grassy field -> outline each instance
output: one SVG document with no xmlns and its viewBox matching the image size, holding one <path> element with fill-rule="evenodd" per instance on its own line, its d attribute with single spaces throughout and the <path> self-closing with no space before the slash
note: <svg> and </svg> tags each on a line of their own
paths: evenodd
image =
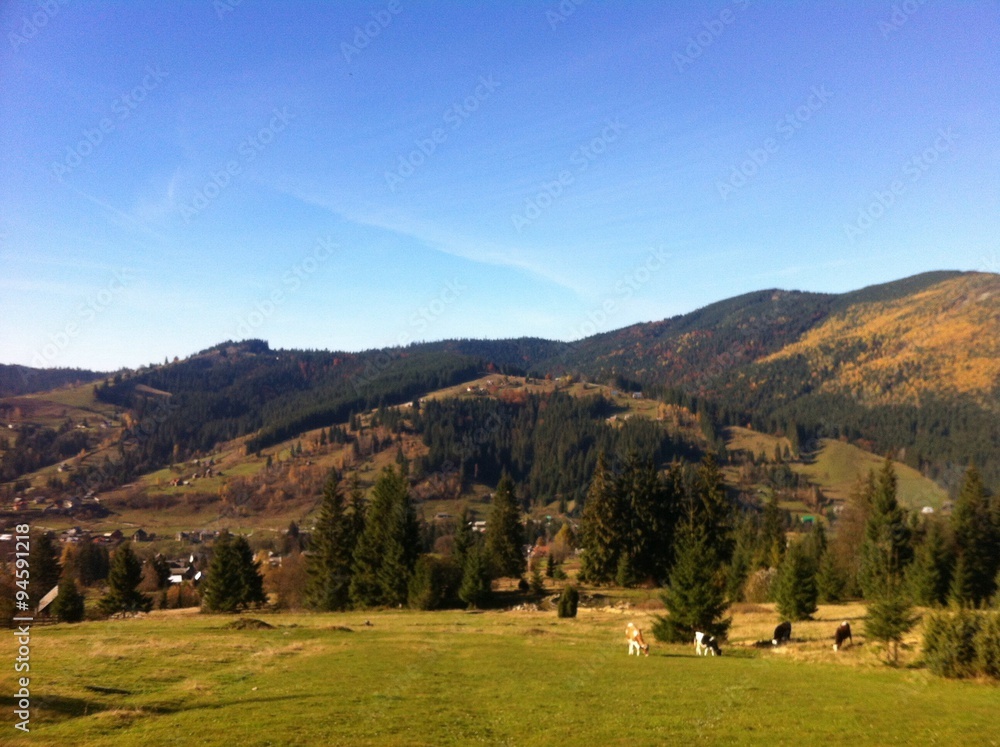
<svg viewBox="0 0 1000 747">
<path fill-rule="evenodd" d="M 585 608 L 576 620 L 558 620 L 552 612 L 363 612 L 323 615 L 259 614 L 273 629 L 230 630 L 233 618 L 186 613 L 156 613 L 142 619 L 37 627 L 32 637 L 32 733 L 23 737 L 10 726 L 14 687 L 12 667 L 3 666 L 0 684 L 4 705 L 2 744 L 65 745 L 466 745 L 472 743 L 513 745 L 812 744 L 997 744 L 1000 689 L 992 685 L 939 680 L 922 669 L 880 667 L 862 638 L 856 647 L 834 655 L 828 639 L 840 618 L 857 618 L 860 607 L 821 608 L 816 622 L 795 627 L 792 645 L 779 651 L 757 651 L 743 644 L 768 636 L 777 618 L 768 606 L 745 606 L 737 612 L 732 643 L 721 658 L 696 658 L 690 646 L 653 645 L 649 658 L 627 657 L 622 630 L 629 619 L 648 627 L 651 615 L 638 592 L 637 607 L 625 612 Z M 0 649 L 7 661 L 13 661 L 13 636 L 6 636 Z"/>
<path fill-rule="evenodd" d="M 837 499 L 846 499 L 854 486 L 859 475 L 866 475 L 871 468 L 878 471 L 882 463 L 881 458 L 850 444 L 835 440 L 824 439 L 814 463 L 794 466 L 795 471 L 802 473 L 814 484 L 818 484 L 829 497 Z M 894 462 L 898 481 L 898 494 L 900 502 L 907 507 L 918 510 L 928 505 L 938 509 L 948 496 L 945 490 L 913 468 L 899 462 Z"/>
</svg>

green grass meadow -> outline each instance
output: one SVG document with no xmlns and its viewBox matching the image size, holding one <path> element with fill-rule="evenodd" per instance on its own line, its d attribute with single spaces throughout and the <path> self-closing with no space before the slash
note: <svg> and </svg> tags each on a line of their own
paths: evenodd
<svg viewBox="0 0 1000 747">
<path fill-rule="evenodd" d="M 825 638 L 830 621 L 820 623 L 824 638 L 801 643 L 809 658 L 730 645 L 721 658 L 695 658 L 692 647 L 652 644 L 651 657 L 628 657 L 623 626 L 633 618 L 649 629 L 648 613 L 623 614 L 587 609 L 575 620 L 558 620 L 552 612 L 365 612 L 321 615 L 271 614 L 257 616 L 275 627 L 268 630 L 229 630 L 231 617 L 159 612 L 141 619 L 36 627 L 32 637 L 31 682 L 33 707 L 31 735 L 21 735 L 12 726 L 15 686 L 13 666 L 3 666 L 0 682 L 5 714 L 0 744 L 63 745 L 229 745 L 558 745 L 771 744 L 920 744 L 983 745 L 1000 743 L 1000 688 L 991 684 L 944 681 L 917 667 L 894 669 L 878 665 L 864 644 L 835 655 Z M 15 658 L 12 634 L 0 651 L 9 663 Z"/>
</svg>

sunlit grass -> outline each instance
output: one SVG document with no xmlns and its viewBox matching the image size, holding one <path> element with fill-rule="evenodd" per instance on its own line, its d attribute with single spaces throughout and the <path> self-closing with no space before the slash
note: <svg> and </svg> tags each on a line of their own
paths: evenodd
<svg viewBox="0 0 1000 747">
<path fill-rule="evenodd" d="M 607 611 L 584 609 L 576 620 L 558 620 L 553 613 L 505 612 L 356 612 L 340 614 L 266 614 L 271 630 L 233 630 L 226 627 L 232 618 L 172 612 L 140 619 L 35 628 L 31 676 L 35 709 L 30 737 L 3 736 L 8 742 L 38 745 L 309 745 L 622 744 L 730 743 L 807 744 L 989 744 L 1000 705 L 1000 687 L 940 680 L 920 669 L 881 667 L 855 625 L 857 647 L 834 655 L 829 638 L 837 622 L 862 616 L 861 605 L 821 608 L 815 622 L 794 625 L 792 646 L 760 652 L 746 644 L 769 637 L 777 618 L 768 605 L 746 605 L 736 610 L 732 639 L 721 658 L 695 658 L 693 647 L 652 644 L 651 657 L 627 657 L 623 625 L 633 619 L 648 630 L 654 610 Z M 0 685 L 9 706 L 14 672 L 5 667 Z M 628 600 L 642 608 L 656 594 L 637 590 Z M 11 642 L 1 650 L 10 657 Z"/>
</svg>

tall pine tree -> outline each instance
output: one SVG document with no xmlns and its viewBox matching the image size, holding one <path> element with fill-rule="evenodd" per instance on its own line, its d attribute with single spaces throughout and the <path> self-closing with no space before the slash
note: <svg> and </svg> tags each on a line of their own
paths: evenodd
<svg viewBox="0 0 1000 747">
<path fill-rule="evenodd" d="M 108 579 L 108 592 L 99 600 L 99 609 L 104 615 L 123 614 L 134 614 L 138 612 L 148 612 L 152 607 L 152 600 L 137 590 L 142 578 L 142 564 L 133 551 L 129 542 L 124 542 L 112 555 Z"/>
<path fill-rule="evenodd" d="M 679 531 L 674 562 L 668 585 L 660 596 L 669 614 L 657 618 L 652 630 L 657 639 L 670 642 L 687 643 L 691 641 L 695 632 L 700 631 L 722 638 L 726 635 L 732 619 L 722 619 L 728 605 L 726 597 L 723 565 L 707 533 L 700 525 L 687 524 Z"/>
<path fill-rule="evenodd" d="M 617 573 L 622 540 L 621 509 L 616 480 L 608 466 L 605 454 L 599 453 L 581 519 L 581 576 L 592 583 L 602 583 L 612 580 Z"/>
<path fill-rule="evenodd" d="M 897 501 L 897 479 L 892 461 L 887 456 L 876 479 L 871 512 L 865 528 L 865 538 L 862 548 L 859 576 L 862 590 L 866 598 L 873 599 L 891 584 L 896 585 L 911 557 L 910 531 L 906 521 L 906 512 Z"/>
<path fill-rule="evenodd" d="M 359 606 L 396 606 L 406 603 L 409 583 L 419 551 L 419 530 L 411 503 L 406 479 L 392 467 L 386 467 L 380 474 L 372 491 L 372 499 L 367 510 L 364 529 L 356 543 L 352 564 L 353 572 L 350 584 L 350 596 L 353 603 Z"/>
<path fill-rule="evenodd" d="M 337 470 L 331 470 L 325 484 L 318 518 L 313 532 L 307 561 L 308 581 L 306 589 L 306 601 L 311 608 L 324 611 L 337 611 L 346 609 L 350 602 L 349 594 L 354 544 L 352 517 L 347 512 L 341 488 L 341 479 Z"/>
<path fill-rule="evenodd" d="M 720 562 L 725 564 L 730 561 L 734 546 L 735 508 L 728 496 L 722 474 L 714 454 L 709 453 L 703 459 L 697 471 L 695 494 L 690 509 L 693 523 L 701 527 L 706 534 L 708 541 L 717 552 Z"/>
<path fill-rule="evenodd" d="M 818 592 L 816 582 L 816 564 L 811 549 L 800 543 L 792 546 L 786 554 L 777 577 L 774 592 L 777 611 L 782 618 L 793 621 L 808 620 L 817 609 Z"/>
<path fill-rule="evenodd" d="M 930 520 L 924 529 L 923 536 L 914 553 L 914 559 L 906 573 L 907 587 L 912 599 L 916 604 L 926 606 L 935 606 L 943 604 L 947 600 L 951 576 L 951 559 L 942 522 L 935 520 Z"/>
<path fill-rule="evenodd" d="M 1000 541 L 985 488 L 978 470 L 973 466 L 968 469 L 961 488 L 951 518 L 956 550 L 963 577 L 960 584 L 964 589 L 960 597 L 954 599 L 966 606 L 979 606 L 990 599 L 994 591 L 994 581 L 1000 561 Z"/>
<path fill-rule="evenodd" d="M 32 607 L 36 606 L 44 595 L 59 583 L 62 571 L 57 547 L 51 536 L 46 532 L 39 532 L 31 536 L 31 545 L 29 551 L 29 566 L 30 570 L 29 593 Z"/>
<path fill-rule="evenodd" d="M 210 612 L 233 612 L 266 602 L 266 596 L 263 589 L 263 580 L 246 536 L 235 536 L 224 530 L 213 544 L 213 556 L 206 573 L 206 580 L 201 588 L 203 610 Z"/>
<path fill-rule="evenodd" d="M 521 577 L 525 571 L 526 561 L 522 547 L 524 531 L 521 522 L 521 508 L 515 497 L 513 480 L 505 473 L 501 478 L 493 497 L 486 525 L 486 549 L 493 572 L 496 577 Z"/>
</svg>

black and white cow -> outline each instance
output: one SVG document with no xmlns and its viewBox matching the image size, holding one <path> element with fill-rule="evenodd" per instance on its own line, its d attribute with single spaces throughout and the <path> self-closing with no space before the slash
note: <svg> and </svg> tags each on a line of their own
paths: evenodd
<svg viewBox="0 0 1000 747">
<path fill-rule="evenodd" d="M 791 624 L 788 620 L 778 625 L 774 630 L 772 641 L 772 645 L 776 646 L 787 643 L 791 640 Z"/>
<path fill-rule="evenodd" d="M 850 622 L 844 621 L 835 631 L 833 650 L 838 651 L 842 648 L 845 642 L 849 640 L 853 646 L 853 640 L 851 632 Z"/>
<path fill-rule="evenodd" d="M 702 632 L 695 632 L 695 639 L 696 655 L 704 655 L 721 656 L 722 654 L 715 637 Z"/>
</svg>

